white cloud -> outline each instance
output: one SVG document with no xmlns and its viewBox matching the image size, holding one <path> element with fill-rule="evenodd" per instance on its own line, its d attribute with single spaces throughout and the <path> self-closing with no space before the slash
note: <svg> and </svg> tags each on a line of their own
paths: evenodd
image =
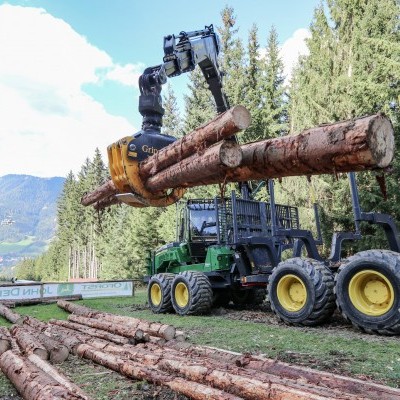
<svg viewBox="0 0 400 400">
<path fill-rule="evenodd" d="M 105 79 L 110 79 L 126 85 L 135 86 L 141 65 L 116 65 L 108 54 L 92 45 L 82 36 L 77 33 L 63 20 L 53 17 L 44 10 L 37 8 L 13 6 L 5 4 L 0 7 L 0 176 L 10 173 L 23 173 L 41 176 L 65 175 L 71 168 L 75 173 L 82 164 L 87 156 L 92 156 L 96 146 L 105 153 L 107 145 L 124 136 L 132 134 L 136 130 L 126 119 L 108 114 L 102 105 L 83 92 L 82 85 L 89 83 L 96 84 Z"/>
<path fill-rule="evenodd" d="M 310 30 L 302 28 L 295 31 L 291 37 L 284 42 L 280 50 L 280 55 L 284 64 L 284 74 L 286 78 L 286 82 L 289 82 L 291 78 L 293 69 L 296 65 L 300 56 L 304 55 L 308 55 L 308 49 L 306 43 L 307 38 L 311 37 Z"/>
</svg>

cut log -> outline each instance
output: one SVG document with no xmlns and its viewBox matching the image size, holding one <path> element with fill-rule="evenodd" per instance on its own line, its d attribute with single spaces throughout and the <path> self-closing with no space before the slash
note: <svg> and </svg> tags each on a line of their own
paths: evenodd
<svg viewBox="0 0 400 400">
<path fill-rule="evenodd" d="M 32 335 L 27 329 L 19 325 L 14 325 L 11 330 L 12 335 L 16 338 L 18 344 L 26 355 L 32 353 L 37 355 L 44 360 L 46 360 L 49 358 L 49 354 L 45 347 L 39 342 L 37 338 Z"/>
<path fill-rule="evenodd" d="M 58 341 L 41 332 L 34 332 L 30 331 L 31 335 L 37 338 L 37 339 L 43 346 L 48 352 L 50 362 L 55 363 L 61 363 L 68 359 L 69 353 L 69 349 Z"/>
<path fill-rule="evenodd" d="M 97 314 L 101 314 L 101 312 L 91 308 L 77 304 L 62 300 L 58 300 L 60 301 L 57 301 L 57 306 L 71 313 L 78 315 L 89 317 L 93 317 L 97 315 Z"/>
<path fill-rule="evenodd" d="M 122 204 L 120 200 L 114 195 L 111 195 L 95 203 L 93 207 L 94 207 L 95 210 L 101 210 L 116 204 Z"/>
<path fill-rule="evenodd" d="M 0 304 L 0 315 L 2 316 L 9 321 L 14 324 L 20 324 L 22 323 L 23 317 L 19 314 L 11 310 L 7 307 L 2 304 Z"/>
<path fill-rule="evenodd" d="M 0 356 L 0 367 L 2 371 L 13 384 L 25 400 L 57 400 L 61 399 L 76 400 L 81 400 L 88 399 L 88 396 L 82 397 L 78 394 L 73 393 L 35 365 L 25 358 L 8 350 Z"/>
<path fill-rule="evenodd" d="M 286 136 L 242 145 L 243 160 L 240 167 L 227 170 L 221 176 L 221 171 L 215 170 L 207 172 L 209 176 L 205 178 L 194 176 L 182 183 L 177 177 L 174 181 L 168 180 L 163 183 L 163 177 L 168 174 L 169 168 L 151 177 L 146 183 L 149 190 L 163 190 L 176 188 L 182 185 L 186 187 L 215 184 L 223 182 L 242 182 L 252 180 L 261 180 L 294 176 L 306 176 L 347 172 L 355 172 L 370 169 L 387 167 L 393 159 L 394 151 L 394 134 L 393 127 L 389 119 L 383 115 L 379 114 L 309 129 L 296 136 Z"/>
<path fill-rule="evenodd" d="M 152 192 L 156 192 L 160 190 L 159 188 L 182 187 L 186 187 L 195 181 L 198 186 L 207 181 L 207 178 L 214 177 L 218 174 L 220 182 L 224 181 L 225 176 L 227 169 L 237 168 L 242 162 L 242 153 L 240 147 L 235 143 L 231 141 L 223 141 L 216 145 L 207 149 L 203 155 L 195 154 L 163 170 L 152 177 L 149 177 L 145 184 L 146 188 Z"/>
<path fill-rule="evenodd" d="M 101 200 L 106 197 L 108 197 L 117 193 L 118 191 L 115 186 L 112 180 L 109 180 L 99 187 L 94 191 L 86 194 L 82 197 L 81 202 L 82 205 L 87 206 L 91 205 Z"/>
<path fill-rule="evenodd" d="M 131 340 L 123 336 L 113 334 L 106 331 L 97 329 L 91 328 L 85 325 L 83 325 L 69 321 L 64 321 L 52 319 L 49 322 L 49 323 L 71 329 L 91 336 L 96 337 L 116 343 L 121 345 L 126 344 L 130 344 Z"/>
<path fill-rule="evenodd" d="M 176 329 L 171 325 L 164 324 L 158 323 L 154 323 L 144 320 L 126 316 L 122 316 L 111 314 L 106 313 L 104 314 L 97 314 L 96 318 L 112 322 L 112 323 L 125 325 L 134 328 L 139 329 L 151 336 L 155 336 L 169 340 L 173 339 L 175 337 Z"/>
<path fill-rule="evenodd" d="M 82 389 L 74 383 L 57 369 L 39 357 L 34 354 L 30 354 L 27 358 L 33 364 L 44 372 L 50 376 L 60 384 L 70 391 L 72 393 L 79 396 L 79 398 L 86 400 L 92 400 L 86 393 L 84 393 Z"/>
<path fill-rule="evenodd" d="M 173 143 L 157 152 L 154 156 L 150 157 L 142 162 L 140 166 L 140 175 L 143 181 L 146 181 L 149 177 L 154 175 L 158 172 L 208 147 L 226 138 L 230 137 L 241 130 L 245 129 L 250 125 L 251 119 L 250 113 L 242 106 L 235 106 L 224 113 L 220 114 L 211 121 L 207 123 Z"/>
<path fill-rule="evenodd" d="M 143 330 L 136 328 L 122 325 L 100 320 L 95 318 L 89 318 L 71 314 L 68 318 L 70 321 L 89 326 L 93 328 L 100 329 L 119 335 L 139 341 L 143 340 L 145 337 Z"/>
<path fill-rule="evenodd" d="M 255 376 L 262 372 L 301 382 L 312 385 L 317 385 L 347 393 L 351 393 L 362 398 L 378 400 L 386 399 L 395 400 L 400 400 L 400 389 L 393 388 L 375 383 L 338 375 L 301 366 L 298 366 L 263 357 L 247 355 L 242 354 L 205 346 L 194 346 L 187 343 L 182 343 L 171 341 L 166 346 L 186 353 L 189 356 L 198 355 L 207 359 L 211 358 L 219 362 L 225 362 L 248 370 Z"/>
<path fill-rule="evenodd" d="M 9 330 L 5 327 L 0 327 L 0 355 L 11 348 L 11 336 Z"/>
<path fill-rule="evenodd" d="M 239 400 L 241 398 L 204 385 L 189 381 L 166 373 L 155 368 L 148 367 L 144 366 L 140 363 L 124 360 L 114 355 L 96 349 L 83 343 L 77 347 L 77 353 L 80 357 L 89 359 L 108 368 L 121 373 L 131 378 L 143 380 L 168 387 L 178 393 L 185 395 L 194 400 L 202 400 L 206 399 L 215 400 Z"/>
<path fill-rule="evenodd" d="M 22 321 L 24 325 L 26 325 L 39 332 L 40 332 L 46 329 L 47 328 L 47 324 L 33 317 L 27 316 L 25 316 Z"/>
</svg>

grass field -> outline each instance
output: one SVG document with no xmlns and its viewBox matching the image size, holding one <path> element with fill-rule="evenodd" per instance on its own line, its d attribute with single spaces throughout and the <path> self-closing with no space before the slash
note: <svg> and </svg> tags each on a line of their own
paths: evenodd
<svg viewBox="0 0 400 400">
<path fill-rule="evenodd" d="M 352 376 L 371 379 L 400 388 L 400 338 L 378 337 L 364 334 L 355 330 L 349 325 L 333 323 L 317 328 L 305 328 L 291 327 L 278 323 L 271 314 L 265 314 L 272 323 L 265 323 L 263 311 L 241 310 L 225 310 L 218 309 L 209 316 L 189 317 L 181 317 L 173 314 L 159 315 L 152 314 L 145 306 L 146 296 L 144 291 L 137 291 L 135 298 L 117 298 L 85 300 L 79 303 L 98 309 L 122 315 L 129 315 L 150 320 L 171 324 L 187 333 L 190 341 L 196 344 L 209 345 L 240 352 L 252 352 L 285 361 Z M 125 397 L 107 397 L 110 391 L 120 389 L 109 389 L 120 379 L 126 387 L 127 381 L 108 374 L 106 369 L 102 374 L 102 389 L 88 383 L 85 374 L 93 373 L 93 366 L 79 360 L 79 368 L 75 365 L 71 370 L 71 375 L 76 381 L 86 385 L 84 389 L 93 394 L 95 399 L 125 399 Z M 54 305 L 38 305 L 40 306 L 19 307 L 15 310 L 22 314 L 30 315 L 46 321 L 51 318 L 66 319 L 68 314 Z M 0 393 L 11 390 L 4 376 L 0 381 Z M 6 321 L 0 320 L 1 325 L 9 325 Z"/>
</svg>

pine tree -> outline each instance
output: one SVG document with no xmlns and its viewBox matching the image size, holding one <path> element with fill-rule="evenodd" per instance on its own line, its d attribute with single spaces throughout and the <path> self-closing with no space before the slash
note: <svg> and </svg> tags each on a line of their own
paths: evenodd
<svg viewBox="0 0 400 400">
<path fill-rule="evenodd" d="M 169 83 L 167 86 L 167 92 L 163 96 L 163 106 L 165 110 L 163 121 L 162 133 L 167 135 L 174 136 L 178 138 L 183 136 L 182 126 L 182 122 L 180 116 L 177 100 L 171 85 Z"/>
<path fill-rule="evenodd" d="M 264 103 L 262 108 L 263 112 L 263 128 L 264 126 L 263 138 L 271 138 L 282 135 L 287 133 L 287 103 L 284 84 L 283 63 L 280 57 L 279 52 L 278 38 L 276 30 L 273 26 L 269 34 L 267 44 L 264 71 L 265 78 L 263 82 L 263 91 Z"/>
</svg>

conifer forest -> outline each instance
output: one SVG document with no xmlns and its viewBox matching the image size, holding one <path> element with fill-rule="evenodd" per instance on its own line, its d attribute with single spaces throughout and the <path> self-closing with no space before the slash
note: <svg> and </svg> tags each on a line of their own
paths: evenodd
<svg viewBox="0 0 400 400">
<path fill-rule="evenodd" d="M 220 21 L 214 21 L 221 41 L 221 68 L 224 72 L 224 88 L 231 105 L 243 105 L 251 112 L 252 124 L 238 136 L 241 143 L 299 133 L 306 128 L 383 111 L 394 124 L 396 150 L 392 168 L 384 172 L 384 179 L 375 172 L 357 173 L 362 208 L 366 211 L 376 211 L 390 214 L 400 223 L 399 185 L 400 181 L 400 27 L 399 23 L 400 3 L 396 0 L 324 0 L 315 11 L 309 27 L 311 35 L 307 40 L 308 55 L 302 56 L 290 77 L 285 77 L 283 62 L 279 54 L 279 39 L 275 27 L 252 26 L 245 42 L 239 38 L 240 18 L 231 7 L 222 9 Z M 57 212 L 58 224 L 56 235 L 45 253 L 34 259 L 27 259 L 16 266 L 16 276 L 21 279 L 50 280 L 66 280 L 70 278 L 111 279 L 140 278 L 144 275 L 148 251 L 174 240 L 176 227 L 175 206 L 164 208 L 136 208 L 120 205 L 97 212 L 80 204 L 81 197 L 109 179 L 108 167 L 98 151 L 85 161 L 78 174 L 69 173 L 59 199 Z M 346 174 L 314 176 L 310 179 L 303 177 L 285 178 L 275 184 L 278 203 L 298 206 L 303 227 L 315 230 L 313 219 L 313 201 L 319 204 L 324 244 L 324 252 L 329 253 L 332 231 L 353 230 L 350 190 Z M 185 110 L 178 110 L 172 79 L 163 91 L 163 105 L 166 111 L 163 121 L 163 133 L 180 137 L 212 118 L 216 114 L 211 96 L 199 68 L 190 73 L 190 83 L 184 100 Z M 387 247 L 383 232 L 376 226 L 362 225 L 363 240 L 349 244 L 343 251 L 350 253 L 366 249 Z M 218 187 L 208 186 L 188 190 L 186 197 L 207 198 L 219 195 Z M 268 192 L 264 189 L 258 195 L 260 199 L 268 199 Z"/>
</svg>

